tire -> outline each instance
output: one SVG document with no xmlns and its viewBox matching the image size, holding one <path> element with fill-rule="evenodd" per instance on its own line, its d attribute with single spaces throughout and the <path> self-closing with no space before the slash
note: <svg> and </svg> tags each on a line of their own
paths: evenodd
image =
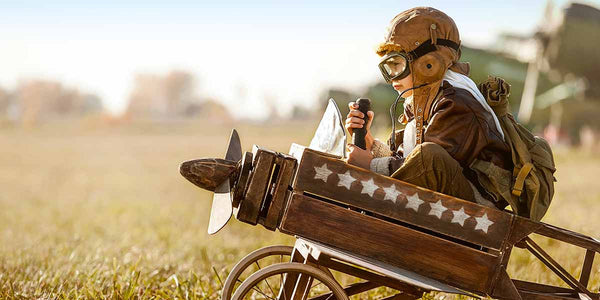
<svg viewBox="0 0 600 300">
<path fill-rule="evenodd" d="M 256 250 L 247 255 L 238 262 L 231 271 L 226 279 L 221 292 L 221 300 L 230 300 L 240 276 L 251 266 L 262 259 L 271 256 L 291 256 L 294 247 L 279 245 L 277 246 L 270 246 L 259 249 Z"/>
<path fill-rule="evenodd" d="M 337 282 L 337 281 L 322 270 L 312 266 L 299 263 L 279 263 L 277 264 L 271 265 L 254 273 L 243 282 L 235 292 L 232 298 L 234 300 L 242 300 L 248 293 L 253 290 L 257 291 L 256 287 L 259 283 L 268 278 L 275 275 L 294 274 L 308 275 L 311 278 L 319 281 L 330 290 L 334 297 L 333 299 L 342 300 L 347 300 L 349 299 L 344 290 Z M 267 281 L 270 289 L 271 287 Z"/>
</svg>

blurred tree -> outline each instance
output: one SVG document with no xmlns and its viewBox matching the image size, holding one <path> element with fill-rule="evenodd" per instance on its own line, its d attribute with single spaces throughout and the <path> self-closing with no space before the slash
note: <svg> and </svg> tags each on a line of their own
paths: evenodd
<svg viewBox="0 0 600 300">
<path fill-rule="evenodd" d="M 168 109 L 167 109 L 169 100 L 167 98 L 164 81 L 161 76 L 153 74 L 137 74 L 134 80 L 134 87 L 129 99 L 129 104 L 127 110 L 127 115 L 136 118 L 140 117 L 143 118 L 165 116 L 167 115 Z"/>
<path fill-rule="evenodd" d="M 64 87 L 61 83 L 55 81 L 39 80 L 22 81 L 18 86 L 14 94 L 14 100 L 19 112 L 18 118 L 26 125 L 31 125 L 46 119 L 54 119 L 75 116 L 79 116 L 90 113 L 98 112 L 102 110 L 101 99 L 94 95 L 87 94 L 83 94 L 76 89 Z"/>
<path fill-rule="evenodd" d="M 205 118 L 212 114 L 217 118 L 223 118 L 228 121 L 230 116 L 225 107 L 213 99 L 202 100 L 196 93 L 196 80 L 193 74 L 185 71 L 174 70 L 165 75 L 149 74 L 138 74 L 134 80 L 134 87 L 129 99 L 129 103 L 126 114 L 130 117 L 136 118 L 157 119 L 168 119 L 184 117 L 194 117 L 201 116 Z"/>
<path fill-rule="evenodd" d="M 194 76 L 189 73 L 181 71 L 172 71 L 166 75 L 164 79 L 164 89 L 166 105 L 166 114 L 171 115 L 178 114 L 183 107 L 193 101 L 194 96 L 195 82 Z"/>
<path fill-rule="evenodd" d="M 389 84 L 383 81 L 371 85 L 367 88 L 366 95 L 371 101 L 371 107 L 376 116 L 372 124 L 373 128 L 384 127 L 391 127 L 391 121 L 389 115 L 389 111 L 391 106 L 397 97 L 398 95 L 397 91 Z M 398 116 L 402 114 L 403 108 L 402 104 L 399 104 L 397 108 L 396 115 Z"/>
<path fill-rule="evenodd" d="M 308 119 L 315 115 L 315 111 L 299 105 L 294 105 L 291 111 L 290 118 L 294 120 L 303 120 Z"/>
<path fill-rule="evenodd" d="M 339 88 L 331 88 L 322 92 L 321 96 L 319 98 L 319 102 L 316 111 L 324 111 L 326 106 L 329 99 L 333 98 L 338 106 L 343 115 L 347 114 L 348 110 L 348 102 L 355 101 L 358 97 L 353 93 L 349 91 Z"/>
<path fill-rule="evenodd" d="M 8 110 L 11 103 L 10 104 L 10 99 L 9 92 L 0 87 L 0 116 L 3 118 L 7 116 Z"/>
<path fill-rule="evenodd" d="M 221 103 L 218 101 L 209 99 L 203 101 L 202 104 L 203 108 L 201 114 L 203 116 L 203 120 L 207 118 L 213 120 L 217 120 L 223 122 L 228 122 L 232 120 L 231 116 L 228 109 Z"/>
<path fill-rule="evenodd" d="M 179 114 L 184 117 L 193 117 L 198 118 L 204 120 L 209 120 L 213 122 L 222 123 L 232 122 L 232 117 L 227 108 L 223 104 L 216 100 L 212 99 L 206 99 L 201 102 L 190 103 L 190 104 L 185 106 L 184 110 Z"/>
<path fill-rule="evenodd" d="M 280 112 L 279 114 L 277 99 L 271 94 L 267 92 L 265 92 L 262 97 L 263 105 L 264 109 L 268 112 L 267 116 L 267 120 L 271 121 L 275 121 L 281 119 Z"/>
</svg>

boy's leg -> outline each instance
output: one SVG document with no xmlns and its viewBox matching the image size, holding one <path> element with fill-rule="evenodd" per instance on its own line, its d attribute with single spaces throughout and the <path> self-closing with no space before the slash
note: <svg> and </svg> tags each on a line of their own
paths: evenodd
<svg viewBox="0 0 600 300">
<path fill-rule="evenodd" d="M 463 175 L 461 166 L 454 158 L 450 156 L 446 150 L 440 146 L 434 143 L 427 142 L 417 146 L 405 160 L 402 166 L 391 175 L 393 177 L 412 184 L 466 200 L 475 202 L 475 197 L 470 183 L 467 178 Z"/>
</svg>

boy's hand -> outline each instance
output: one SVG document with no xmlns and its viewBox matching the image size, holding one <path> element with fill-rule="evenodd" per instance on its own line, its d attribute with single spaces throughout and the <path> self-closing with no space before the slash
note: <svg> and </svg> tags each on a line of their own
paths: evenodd
<svg viewBox="0 0 600 300">
<path fill-rule="evenodd" d="M 349 105 L 350 112 L 348 113 L 346 121 L 345 126 L 349 134 L 352 135 L 354 128 L 363 128 L 365 122 L 362 118 L 364 117 L 364 114 L 358 110 L 358 105 L 354 102 L 350 102 Z M 374 115 L 373 111 L 369 111 L 368 114 L 369 119 L 366 125 L 366 133 L 365 137 L 366 147 L 369 152 L 372 147 L 374 138 L 371 133 L 370 128 Z"/>
<path fill-rule="evenodd" d="M 370 165 L 373 158 L 371 151 L 364 150 L 350 143 L 348 146 L 349 151 L 348 158 L 348 163 L 362 168 L 370 171 Z"/>
</svg>

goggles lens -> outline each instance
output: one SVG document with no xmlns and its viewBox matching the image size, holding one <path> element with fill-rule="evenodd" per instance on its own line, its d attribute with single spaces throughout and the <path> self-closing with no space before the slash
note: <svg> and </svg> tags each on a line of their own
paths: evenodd
<svg viewBox="0 0 600 300">
<path fill-rule="evenodd" d="M 385 79 L 389 82 L 394 79 L 400 79 L 406 77 L 409 73 L 408 62 L 407 58 L 403 55 L 397 52 L 391 52 L 390 54 L 386 55 L 380 63 L 379 67 Z"/>
</svg>

